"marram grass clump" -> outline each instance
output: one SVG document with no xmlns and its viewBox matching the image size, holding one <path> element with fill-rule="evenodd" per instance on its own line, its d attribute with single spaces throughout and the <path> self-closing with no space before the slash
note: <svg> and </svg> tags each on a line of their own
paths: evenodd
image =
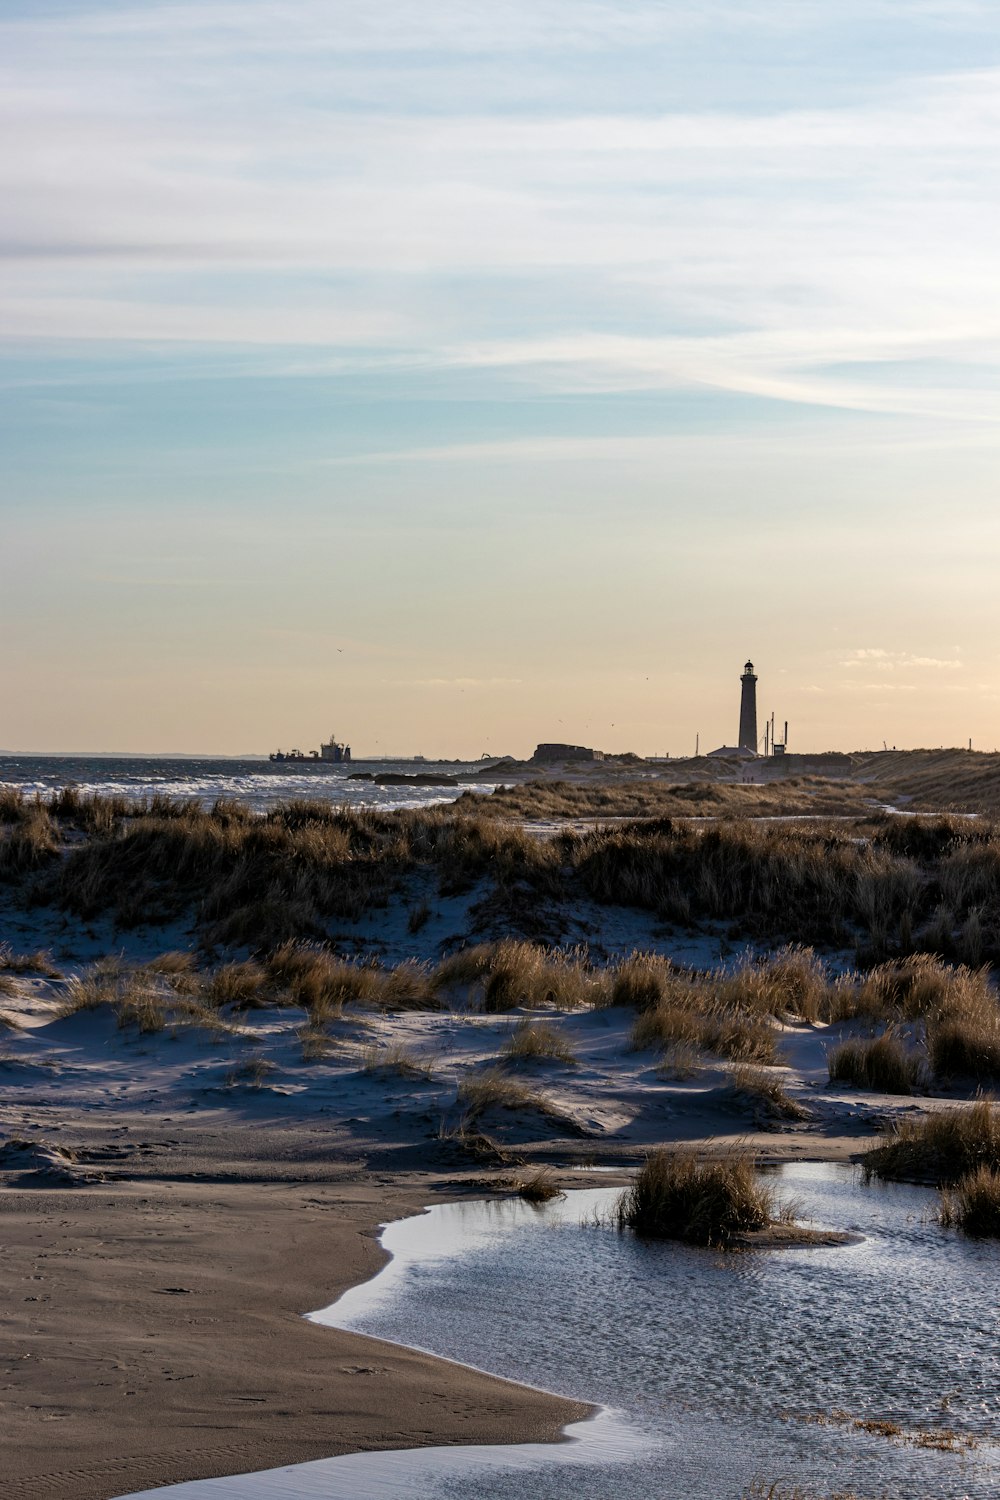
<svg viewBox="0 0 1000 1500">
<path fill-rule="evenodd" d="M 962 1176 L 952 1189 L 943 1189 L 938 1221 L 945 1227 L 957 1227 L 970 1236 L 1000 1238 L 1000 1171 L 982 1163 L 972 1171 Z"/>
<path fill-rule="evenodd" d="M 862 1159 L 864 1178 L 931 1182 L 942 1187 L 954 1186 L 964 1177 L 984 1167 L 994 1172 L 1000 1171 L 1000 1116 L 991 1097 L 982 1097 L 969 1106 L 934 1112 L 919 1122 L 903 1121 L 866 1152 Z"/>
<path fill-rule="evenodd" d="M 908 1095 L 920 1087 L 925 1079 L 926 1067 L 921 1057 L 910 1051 L 890 1027 L 876 1039 L 848 1039 L 828 1053 L 828 1071 L 831 1082 L 843 1082 L 883 1094 Z"/>
<path fill-rule="evenodd" d="M 757 1175 L 755 1159 L 746 1151 L 733 1151 L 719 1158 L 700 1162 L 693 1151 L 659 1149 L 648 1158 L 631 1185 L 621 1193 L 613 1216 L 619 1230 L 630 1229 L 645 1237 L 677 1240 L 696 1245 L 725 1247 L 746 1233 L 762 1230 L 788 1217 L 772 1190 Z"/>
</svg>

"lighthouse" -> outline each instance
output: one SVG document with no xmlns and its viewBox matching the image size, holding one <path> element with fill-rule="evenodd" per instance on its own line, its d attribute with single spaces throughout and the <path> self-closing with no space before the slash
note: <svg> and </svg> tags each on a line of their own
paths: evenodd
<svg viewBox="0 0 1000 1500">
<path fill-rule="evenodd" d="M 757 729 L 756 688 L 757 681 L 752 662 L 747 661 L 741 680 L 742 688 L 738 747 L 757 754 Z"/>
</svg>

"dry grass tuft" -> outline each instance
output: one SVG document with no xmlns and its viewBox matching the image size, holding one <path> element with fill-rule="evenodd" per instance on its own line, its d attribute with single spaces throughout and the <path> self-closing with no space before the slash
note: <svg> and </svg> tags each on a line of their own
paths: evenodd
<svg viewBox="0 0 1000 1500">
<path fill-rule="evenodd" d="M 67 1017 L 83 1011 L 98 1009 L 105 1005 L 114 1005 L 121 997 L 124 988 L 132 981 L 119 958 L 111 956 L 98 961 L 67 982 L 65 993 L 58 1011 L 59 1017 Z"/>
<path fill-rule="evenodd" d="M 931 1021 L 947 1016 L 976 1014 L 985 1007 L 995 1009 L 996 1001 L 989 982 L 989 971 L 986 967 L 974 970 L 962 965 L 953 968 L 935 955 L 921 953 L 877 965 L 857 980 L 853 1014 L 882 1018 L 923 1019 Z"/>
<path fill-rule="evenodd" d="M 432 976 L 432 984 L 436 990 L 446 990 L 451 988 L 471 986 L 481 981 L 490 970 L 496 945 L 480 944 L 461 949 L 443 958 L 436 967 Z"/>
<path fill-rule="evenodd" d="M 542 1167 L 527 1175 L 515 1180 L 514 1189 L 521 1198 L 530 1203 L 537 1204 L 565 1196 L 554 1179 L 550 1168 Z"/>
<path fill-rule="evenodd" d="M 340 1015 L 345 1004 L 352 1002 L 374 1003 L 379 992 L 381 980 L 380 973 L 373 965 L 354 962 L 337 957 L 326 949 L 301 943 L 285 943 L 267 961 L 268 971 L 276 986 L 284 992 L 289 1002 L 307 1009 L 314 1025 Z"/>
<path fill-rule="evenodd" d="M 717 1003 L 698 985 L 689 985 L 687 993 L 676 991 L 655 1008 L 639 1015 L 632 1031 L 630 1044 L 635 1051 L 655 1047 L 664 1049 L 684 1045 L 740 1062 L 773 1063 L 777 1055 L 776 1032 L 768 1020 Z"/>
<path fill-rule="evenodd" d="M 86 1011 L 97 1010 L 106 1006 L 113 1010 L 120 1028 L 137 1027 L 142 1034 L 162 1032 L 167 1022 L 162 994 L 158 992 L 153 979 L 141 970 L 130 970 L 117 957 L 108 957 L 99 961 L 68 982 L 58 1015 L 64 1018 Z"/>
<path fill-rule="evenodd" d="M 185 978 L 197 972 L 196 956 L 189 951 L 171 950 L 163 953 L 146 962 L 142 967 L 148 972 L 162 976 L 172 981 L 178 978 Z"/>
<path fill-rule="evenodd" d="M 425 1055 L 419 1055 L 402 1043 L 373 1044 L 365 1049 L 362 1055 L 362 1068 L 367 1073 L 388 1074 L 413 1079 L 433 1080 L 435 1061 Z"/>
<path fill-rule="evenodd" d="M 605 993 L 605 976 L 592 970 L 581 952 L 542 948 L 537 945 L 508 939 L 495 944 L 484 979 L 482 1009 L 489 1013 L 499 1013 L 522 1006 L 533 1008 L 547 1004 L 562 1009 L 577 1008 L 600 1003 Z"/>
<path fill-rule="evenodd" d="M 575 1066 L 577 1060 L 571 1048 L 555 1027 L 544 1021 L 525 1019 L 516 1026 L 502 1049 L 505 1060 L 513 1063 L 549 1060 Z"/>
<path fill-rule="evenodd" d="M 171 1022 L 183 1020 L 192 1026 L 218 1034 L 234 1035 L 239 1033 L 240 1028 L 221 1017 L 215 1008 L 204 1004 L 196 998 L 184 997 L 175 997 L 170 1000 L 169 1008 Z"/>
<path fill-rule="evenodd" d="M 829 1051 L 827 1062 L 831 1082 L 843 1082 L 880 1093 L 900 1095 L 908 1095 L 921 1087 L 925 1081 L 926 1067 L 922 1058 L 910 1051 L 890 1027 L 877 1039 L 848 1039 Z"/>
<path fill-rule="evenodd" d="M 320 1026 L 308 1025 L 300 1028 L 297 1033 L 301 1048 L 301 1055 L 303 1063 L 321 1062 L 326 1060 L 337 1045 L 334 1039 Z"/>
<path fill-rule="evenodd" d="M 58 831 L 46 808 L 39 803 L 21 803 L 21 812 L 17 821 L 0 819 L 0 881 L 14 881 L 40 871 L 55 860 L 59 852 Z"/>
<path fill-rule="evenodd" d="M 225 1083 L 230 1087 L 245 1086 L 256 1089 L 264 1087 L 276 1069 L 274 1063 L 265 1058 L 255 1057 L 233 1068 L 226 1076 Z"/>
<path fill-rule="evenodd" d="M 975 1014 L 953 1015 L 927 1024 L 927 1046 L 932 1069 L 937 1077 L 970 1079 L 980 1083 L 989 1083 L 1000 1079 L 1000 1013 L 994 1001 Z"/>
<path fill-rule="evenodd" d="M 656 1073 L 666 1081 L 685 1081 L 697 1076 L 702 1065 L 702 1056 L 697 1047 L 687 1042 L 681 1041 L 666 1046 L 656 1067 Z"/>
<path fill-rule="evenodd" d="M 493 1068 L 465 1077 L 458 1086 L 457 1103 L 464 1108 L 463 1126 L 471 1125 L 485 1113 L 492 1110 L 504 1110 L 508 1111 L 529 1110 L 534 1111 L 555 1122 L 565 1123 L 565 1118 L 555 1105 L 540 1092 L 512 1078 L 500 1069 Z"/>
<path fill-rule="evenodd" d="M 269 986 L 267 970 L 253 960 L 222 965 L 211 976 L 203 989 L 207 1000 L 218 1007 L 230 1005 L 237 1009 L 262 1008 L 272 1003 L 274 998 Z"/>
<path fill-rule="evenodd" d="M 725 1247 L 744 1234 L 766 1228 L 783 1217 L 773 1191 L 758 1179 L 754 1160 L 748 1153 L 735 1151 L 722 1158 L 701 1162 L 691 1150 L 659 1150 L 649 1157 L 631 1185 L 623 1191 L 616 1205 L 615 1218 L 619 1230 L 630 1229 L 646 1237 L 674 1239 L 697 1245 Z"/>
<path fill-rule="evenodd" d="M 962 1178 L 982 1167 L 1000 1172 L 1000 1117 L 991 1098 L 984 1097 L 965 1107 L 936 1112 L 917 1122 L 904 1121 L 888 1132 L 881 1142 L 868 1150 L 861 1160 L 865 1179 L 877 1178 L 891 1180 L 930 1181 L 939 1186 L 953 1186 Z"/>
<path fill-rule="evenodd" d="M 809 1110 L 787 1092 L 781 1080 L 775 1073 L 763 1068 L 746 1065 L 739 1065 L 732 1070 L 732 1086 L 734 1093 L 772 1118 L 801 1121 L 810 1118 Z"/>
<path fill-rule="evenodd" d="M 411 960 L 379 973 L 379 983 L 371 1001 L 383 1010 L 403 1011 L 420 1010 L 438 1010 L 442 1006 L 432 983 L 431 972 L 427 965 Z"/>
<path fill-rule="evenodd" d="M 655 954 L 636 951 L 615 964 L 609 998 L 609 1003 L 615 1006 L 630 1006 L 641 1012 L 655 1008 L 666 997 L 674 972 L 674 966 L 668 961 Z"/>
<path fill-rule="evenodd" d="M 61 972 L 54 964 L 51 953 L 47 950 L 40 949 L 30 952 L 17 952 L 8 944 L 0 944 L 0 970 L 10 974 L 33 974 L 48 978 L 62 978 Z"/>
<path fill-rule="evenodd" d="M 942 1193 L 938 1220 L 946 1227 L 958 1227 L 970 1236 L 1000 1238 L 1000 1169 L 981 1164 L 959 1178 L 953 1189 L 945 1189 Z"/>
<path fill-rule="evenodd" d="M 163 1031 L 166 1026 L 166 1013 L 162 999 L 153 990 L 142 987 L 141 983 L 134 982 L 125 988 L 114 1009 L 120 1029 L 136 1026 L 141 1034 L 155 1034 Z"/>
<path fill-rule="evenodd" d="M 827 1007 L 831 983 L 827 970 L 811 948 L 789 944 L 767 959 L 746 958 L 731 970 L 718 970 L 713 978 L 717 999 L 722 1004 L 761 1016 L 782 1016 L 787 1014 L 809 1021 L 819 1020 Z"/>
</svg>

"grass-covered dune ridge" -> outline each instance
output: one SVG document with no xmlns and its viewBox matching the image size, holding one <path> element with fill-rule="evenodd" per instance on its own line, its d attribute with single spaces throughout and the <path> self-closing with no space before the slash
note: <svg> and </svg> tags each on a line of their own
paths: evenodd
<svg viewBox="0 0 1000 1500">
<path fill-rule="evenodd" d="M 409 811 L 350 810 L 321 802 L 290 802 L 260 816 L 229 800 L 206 810 L 191 802 L 80 797 L 69 790 L 43 803 L 8 790 L 0 794 L 0 876 L 24 901 L 53 905 L 85 919 L 108 913 L 122 927 L 190 914 L 214 942 L 273 947 L 293 936 L 322 936 L 331 918 L 351 918 L 388 903 L 410 877 L 431 875 L 443 895 L 467 890 L 481 882 L 501 895 L 513 923 L 539 901 L 572 905 L 582 901 L 644 908 L 674 924 L 725 923 L 740 937 L 858 947 L 866 961 L 925 950 L 972 964 L 1000 957 L 1000 833 L 992 823 L 951 817 L 796 823 L 649 819 L 538 838 L 516 823 L 448 807 Z"/>
<path fill-rule="evenodd" d="M 626 1034 L 631 1051 L 658 1053 L 658 1067 L 694 1075 L 709 1055 L 737 1065 L 733 1084 L 772 1115 L 796 1116 L 775 1078 L 763 1071 L 782 1062 L 782 1026 L 792 1023 L 859 1023 L 884 1034 L 847 1040 L 828 1052 L 830 1077 L 884 1093 L 905 1093 L 956 1077 L 935 1072 L 933 1039 L 939 1026 L 967 1036 L 970 1049 L 984 1029 L 1000 1026 L 1000 1008 L 988 975 L 919 955 L 864 973 L 836 974 L 810 950 L 788 947 L 773 955 L 709 970 L 684 969 L 657 953 L 635 952 L 609 962 L 596 963 L 584 949 L 566 950 L 508 939 L 462 948 L 435 962 L 404 961 L 393 965 L 342 956 L 323 944 L 289 942 L 262 957 L 198 964 L 191 953 L 169 952 L 131 968 L 121 958 L 107 958 L 66 982 L 64 1013 L 110 1005 L 122 1025 L 160 1031 L 171 1014 L 204 1021 L 267 1008 L 297 1008 L 307 1012 L 309 1035 L 342 1016 L 346 1006 L 374 1012 L 452 1011 L 490 1015 L 533 1011 L 509 1035 L 502 1054 L 508 1067 L 542 1061 L 573 1066 L 573 1053 L 542 1013 L 624 1009 L 630 1019 Z M 900 1041 L 896 1028 L 926 1041 Z M 847 1051 L 861 1060 L 841 1064 L 838 1054 Z"/>
</svg>

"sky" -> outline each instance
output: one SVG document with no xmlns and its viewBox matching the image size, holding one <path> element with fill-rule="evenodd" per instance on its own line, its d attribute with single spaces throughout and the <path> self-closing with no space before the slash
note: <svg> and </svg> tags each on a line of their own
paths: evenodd
<svg viewBox="0 0 1000 1500">
<path fill-rule="evenodd" d="M 736 740 L 742 663 L 754 659 L 761 711 L 789 721 L 791 750 L 1000 744 L 1000 11 L 974 0 L 308 0 L 0 0 L 0 630 L 0 746 L 8 750 L 248 752 L 347 738 L 357 754 L 526 755 L 540 739 L 675 756 Z"/>
</svg>

